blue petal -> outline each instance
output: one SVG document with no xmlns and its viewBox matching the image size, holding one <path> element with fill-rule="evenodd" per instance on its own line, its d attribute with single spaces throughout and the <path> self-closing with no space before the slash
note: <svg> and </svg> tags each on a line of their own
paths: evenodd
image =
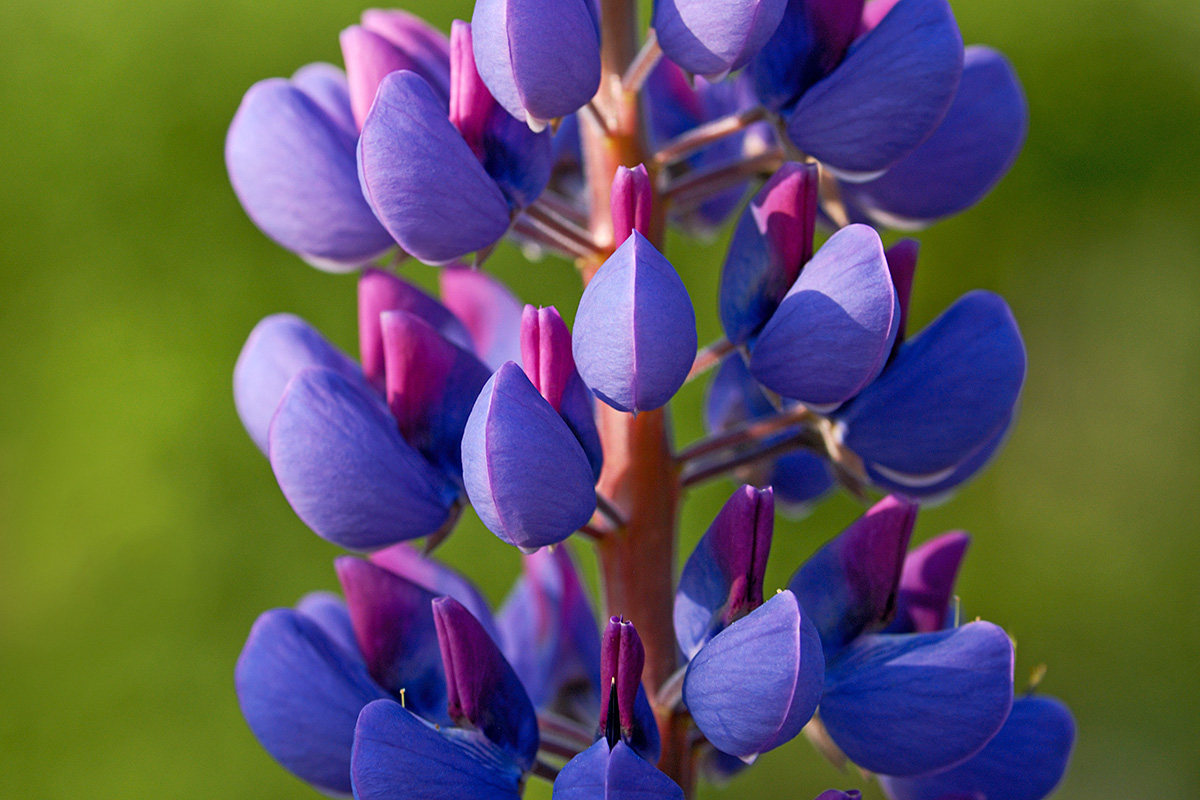
<svg viewBox="0 0 1200 800">
<path fill-rule="evenodd" d="M 710 76 L 722 76 L 745 65 L 772 36 L 779 24 L 788 0 L 737 0 L 715 4 L 705 0 L 655 0 L 652 24 L 664 53 L 688 73 Z"/>
<path fill-rule="evenodd" d="M 599 398 L 618 410 L 630 412 L 656 409 L 666 404 L 683 384 L 695 358 L 697 343 L 695 314 L 687 291 L 675 270 L 647 239 L 636 230 L 598 270 L 580 299 L 573 334 L 573 351 L 578 372 Z"/>
<path fill-rule="evenodd" d="M 306 94 L 336 123 L 352 137 L 357 138 L 358 129 L 353 117 L 346 74 L 331 64 L 318 62 L 303 66 L 294 73 L 291 79 L 291 84 Z"/>
<path fill-rule="evenodd" d="M 948 797 L 985 797 L 989 800 L 1041 800 L 1053 791 L 1066 771 L 1075 738 L 1075 724 L 1069 709 L 1056 699 L 1038 696 L 1025 696 L 1015 700 L 1010 714 L 1000 731 L 978 754 L 955 768 L 932 775 L 910 778 L 881 777 L 881 782 L 892 800 L 943 800 Z"/>
<path fill-rule="evenodd" d="M 347 794 L 351 791 L 350 768 L 355 722 L 363 706 L 387 694 L 372 681 L 360 659 L 355 659 L 325 633 L 320 624 L 291 609 L 274 609 L 258 617 L 235 668 L 235 682 L 241 711 L 259 742 L 282 765 L 302 779 L 327 792 Z"/>
<path fill-rule="evenodd" d="M 1013 420 L 1012 414 L 1004 422 L 999 432 L 961 462 L 949 470 L 932 476 L 910 476 L 880 468 L 879 465 L 867 465 L 867 472 L 873 484 L 884 489 L 930 504 L 939 502 L 953 494 L 954 490 L 973 476 L 989 463 L 1007 439 Z"/>
<path fill-rule="evenodd" d="M 271 420 L 289 381 L 302 370 L 312 367 L 322 367 L 335 372 L 352 383 L 363 384 L 363 375 L 357 364 L 325 339 L 323 335 L 304 320 L 289 314 L 277 314 L 265 318 L 256 325 L 245 343 L 235 366 L 233 383 L 235 406 L 250 437 L 265 455 L 268 451 L 268 435 Z"/>
<path fill-rule="evenodd" d="M 1023 383 L 1026 366 L 1025 351 L 1017 325 L 1005 301 L 993 293 L 978 291 L 965 295 L 925 329 L 901 347 L 881 377 L 837 415 L 845 427 L 843 442 L 869 465 L 887 474 L 907 478 L 910 485 L 935 484 L 1001 434 L 1008 424 Z"/>
<path fill-rule="evenodd" d="M 890 495 L 877 503 L 839 535 L 811 556 L 793 575 L 787 587 L 795 593 L 819 632 L 827 660 L 832 659 L 840 649 L 870 627 L 884 623 L 893 611 L 904 559 L 917 514 L 917 507 Z"/>
<path fill-rule="evenodd" d="M 858 393 L 875 378 L 884 367 L 898 329 L 899 308 L 879 235 L 867 225 L 851 225 L 835 233 L 806 265 L 751 349 L 750 370 L 758 381 L 778 394 L 817 406 L 837 405 Z"/>
<path fill-rule="evenodd" d="M 284 247 L 330 271 L 348 271 L 393 247 L 392 239 L 375 218 L 359 187 L 354 155 L 355 135 L 323 109 L 329 102 L 325 95 L 316 100 L 285 79 L 269 79 L 254 85 L 245 96 L 231 124 L 226 140 L 225 157 L 231 183 L 248 215 L 262 231 Z"/>
<path fill-rule="evenodd" d="M 588 522 L 595 509 L 594 479 L 586 454 L 565 422 L 532 385 L 519 366 L 509 361 L 485 384 L 470 415 L 463 438 L 463 473 L 467 494 L 484 524 L 502 540 L 528 550 L 559 542 Z"/>
<path fill-rule="evenodd" d="M 842 64 L 803 95 L 788 121 L 790 137 L 802 150 L 843 174 L 871 174 L 883 171 L 911 152 L 934 131 L 950 107 L 961 76 L 964 53 L 961 36 L 947 0 L 900 0 L 879 25 L 852 44 Z"/>
<path fill-rule="evenodd" d="M 301 519 L 321 537 L 350 549 L 371 549 L 435 532 L 446 522 L 458 491 L 440 475 L 400 436 L 394 420 L 378 400 L 331 371 L 311 368 L 300 373 L 289 384 L 270 427 L 270 461 L 283 493 Z"/>
<path fill-rule="evenodd" d="M 295 606 L 298 612 L 318 625 L 326 635 L 356 661 L 361 658 L 348 610 L 342 598 L 334 593 L 316 590 L 302 597 Z"/>
<path fill-rule="evenodd" d="M 856 641 L 831 665 L 821 703 L 821 719 L 836 744 L 855 763 L 864 769 L 889 775 L 910 776 L 951 767 L 974 755 L 997 733 L 1007 717 L 1012 704 L 1013 670 L 1013 646 L 1004 631 L 988 622 L 975 622 L 950 630 L 930 634 L 865 636 Z"/>
<path fill-rule="evenodd" d="M 378 218 L 405 250 L 426 263 L 441 264 L 496 243 L 508 229 L 510 212 L 509 202 L 447 117 L 444 107 L 425 81 L 414 73 L 402 71 L 389 74 L 382 82 L 359 141 L 358 157 L 362 191 Z"/>
<path fill-rule="evenodd" d="M 654 766 L 640 757 L 627 745 L 620 741 L 610 750 L 607 741 L 602 738 L 565 765 L 554 782 L 552 800 L 651 800 L 655 798 L 682 800 L 684 796 L 681 788 Z"/>
<path fill-rule="evenodd" d="M 780 745 L 794 737 L 810 719 L 820 699 L 825 663 L 818 634 L 790 591 L 783 591 L 746 617 L 734 623 L 711 640 L 691 661 L 684 683 L 683 698 L 699 729 L 717 749 L 745 759 Z"/>
<path fill-rule="evenodd" d="M 362 709 L 355 732 L 352 765 L 354 795 L 357 800 L 495 800 L 520 800 L 522 785 L 522 771 L 501 751 L 478 734 L 452 730 L 440 731 L 391 700 L 380 700 Z"/>
<path fill-rule="evenodd" d="M 774 488 L 777 505 L 781 512 L 794 516 L 804 513 L 807 504 L 828 492 L 834 486 L 834 480 L 824 459 L 811 452 L 799 451 L 784 455 L 777 460 L 766 481 Z"/>
<path fill-rule="evenodd" d="M 601 73 L 599 33 L 591 0 L 478 0 L 472 18 L 476 63 L 481 77 L 495 98 L 510 114 L 519 119 L 549 120 L 573 113 L 592 99 L 599 87 Z"/>
<path fill-rule="evenodd" d="M 864 184 L 841 184 L 841 196 L 877 222 L 895 228 L 911 230 L 967 209 L 981 200 L 1010 168 L 1023 146 L 1028 125 L 1028 107 L 1016 73 L 1003 55 L 987 47 L 973 46 L 965 49 L 963 74 L 955 99 L 941 124 L 928 139 L 879 178 Z"/>
</svg>

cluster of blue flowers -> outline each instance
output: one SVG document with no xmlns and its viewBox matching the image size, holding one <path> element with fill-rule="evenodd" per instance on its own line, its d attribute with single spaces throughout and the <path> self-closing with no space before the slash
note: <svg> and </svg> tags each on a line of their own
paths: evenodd
<svg viewBox="0 0 1200 800">
<path fill-rule="evenodd" d="M 658 0 L 640 52 L 618 59 L 612 37 L 634 36 L 636 3 L 611 0 L 477 0 L 472 22 L 455 22 L 448 37 L 406 12 L 371 10 L 340 36 L 346 69 L 318 63 L 250 88 L 230 127 L 225 154 L 234 189 L 253 222 L 277 242 L 323 270 L 358 273 L 360 361 L 345 355 L 306 322 L 286 313 L 265 318 L 250 335 L 233 374 L 236 409 L 295 512 L 317 535 L 357 553 L 334 562 L 344 597 L 317 592 L 257 619 L 236 667 L 237 696 L 254 735 L 284 767 L 323 792 L 366 800 L 519 798 L 529 776 L 550 780 L 558 800 L 690 797 L 697 775 L 721 783 L 804 731 L 827 757 L 875 774 L 892 800 L 1041 800 L 1064 775 L 1074 740 L 1073 717 L 1058 700 L 1014 691 L 1012 640 L 991 622 L 959 623 L 953 588 L 969 538 L 955 531 L 908 549 L 919 503 L 943 498 L 986 465 L 1010 429 L 1027 370 L 1021 332 L 1002 297 L 969 292 L 915 336 L 906 330 L 918 245 L 906 238 L 885 248 L 879 229 L 914 229 L 973 206 L 1007 171 L 1023 144 L 1028 114 L 1019 81 L 1000 53 L 964 44 L 946 0 Z M 708 438 L 666 455 L 673 467 L 641 492 L 677 519 L 675 500 L 685 488 L 724 475 L 742 481 L 674 579 L 671 547 L 651 572 L 604 571 L 605 580 L 655 582 L 674 595 L 673 610 L 621 606 L 608 585 L 610 620 L 601 628 L 565 540 L 595 540 L 603 561 L 618 541 L 637 552 L 647 503 L 607 492 L 661 453 L 628 432 L 714 366 L 705 408 Z M 799 512 L 839 485 L 859 496 L 886 495 L 818 551 L 772 596 L 764 584 L 777 510 Z M 469 505 L 494 535 L 521 550 L 525 572 L 496 613 L 467 579 L 429 557 Z M 711 233 L 736 216 L 716 303 L 725 339 L 698 350 L 694 302 L 661 248 L 664 225 Z M 549 252 L 576 261 L 586 279 L 571 331 L 556 308 L 525 306 L 480 266 L 504 237 L 535 257 Z M 440 267 L 440 300 L 395 274 L 407 257 Z M 643 672 L 651 659 L 675 665 L 669 679 Z M 858 798 L 858 790 L 829 790 L 819 800 Z M 619 163 L 630 146 L 646 163 Z"/>
</svg>

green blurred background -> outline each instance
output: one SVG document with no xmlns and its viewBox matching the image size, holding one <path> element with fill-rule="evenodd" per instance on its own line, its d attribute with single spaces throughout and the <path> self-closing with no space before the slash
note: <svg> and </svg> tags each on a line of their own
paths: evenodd
<svg viewBox="0 0 1200 800">
<path fill-rule="evenodd" d="M 318 273 L 268 241 L 246 219 L 227 184 L 221 151 L 225 129 L 246 87 L 314 60 L 338 61 L 337 32 L 357 19 L 357 3 L 266 0 L 6 0 L 0 7 L 0 645 L 0 798 L 299 798 L 313 795 L 261 751 L 237 712 L 231 670 L 255 615 L 336 583 L 329 562 L 337 554 L 296 520 L 234 414 L 229 377 L 240 346 L 257 319 L 276 310 L 298 312 L 354 352 L 354 280 Z M 1200 797 L 1200 638 L 1197 421 L 1200 318 L 1200 9 L 1185 0 L 960 0 L 956 10 L 966 41 L 992 44 L 1011 56 L 1026 86 L 1032 111 L 1031 137 L 1014 171 L 981 206 L 925 233 L 912 317 L 919 327 L 965 290 L 984 286 L 1007 296 L 1023 328 L 1031 359 L 1022 417 L 1000 461 L 951 503 L 922 513 L 917 537 L 963 527 L 976 535 L 960 587 L 968 610 L 1008 627 L 1018 643 L 1018 682 L 1043 661 L 1050 666 L 1043 690 L 1068 700 L 1079 719 L 1079 743 L 1060 798 Z M 864 786 L 858 775 L 838 775 L 799 741 L 766 756 L 731 788 L 702 796 L 809 799 L 824 788 Z M 518 567 L 517 556 L 471 521 L 444 548 L 498 602 Z M 840 497 L 805 521 L 780 523 L 770 579 L 779 586 L 805 555 L 857 513 L 854 504 Z M 554 261 L 528 265 L 506 247 L 493 265 L 527 301 L 572 309 L 579 291 L 570 267 Z M 674 243 L 672 253 L 698 303 L 702 341 L 716 337 L 714 292 L 720 251 Z M 695 541 L 731 486 L 720 483 L 694 494 L 684 516 L 685 539 Z M 408 3 L 441 26 L 470 13 L 469 1 Z M 681 441 L 696 437 L 699 390 L 688 387 L 675 415 Z M 428 282 L 434 272 L 418 265 L 410 273 Z"/>
</svg>

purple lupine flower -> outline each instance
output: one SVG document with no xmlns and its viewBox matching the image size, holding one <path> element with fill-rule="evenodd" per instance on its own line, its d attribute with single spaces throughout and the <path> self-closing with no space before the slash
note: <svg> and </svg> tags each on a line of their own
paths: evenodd
<svg viewBox="0 0 1200 800">
<path fill-rule="evenodd" d="M 687 72 L 719 79 L 747 64 L 773 35 L 783 17 L 788 0 L 726 0 L 716 3 L 705 0 L 655 0 L 652 23 L 664 54 Z"/>
<path fill-rule="evenodd" d="M 549 133 L 535 134 L 499 106 L 480 82 L 471 49 L 471 26 L 457 21 L 451 35 L 451 78 L 449 112 L 425 79 L 411 71 L 389 73 L 379 86 L 374 105 L 364 123 L 358 147 L 358 169 L 363 194 L 377 217 L 407 252 L 430 264 L 444 264 L 470 252 L 488 248 L 504 235 L 514 214 L 537 198 L 549 180 L 553 145 Z"/>
<path fill-rule="evenodd" d="M 888 497 L 811 557 L 789 581 L 789 586 L 814 618 L 825 650 L 827 670 L 819 711 L 821 722 L 836 746 L 862 768 L 890 775 L 910 776 L 953 767 L 977 753 L 996 735 L 1012 706 L 1013 646 L 1004 631 L 988 622 L 976 622 L 944 631 L 904 634 L 877 633 L 894 613 L 907 545 L 917 508 L 899 498 Z"/>
<path fill-rule="evenodd" d="M 925 141 L 876 179 L 865 183 L 839 182 L 839 194 L 851 217 L 896 229 L 912 230 L 965 210 L 979 202 L 1010 169 L 1022 147 L 1028 127 L 1028 109 L 1023 90 L 1013 68 L 1004 55 L 984 46 L 966 47 L 962 77 L 954 100 L 942 122 Z"/>
<path fill-rule="evenodd" d="M 480 0 L 475 5 L 472 24 L 477 33 L 474 52 L 480 75 L 490 91 L 510 114 L 539 130 L 549 121 L 573 113 L 592 99 L 599 87 L 601 71 L 599 11 L 593 0 Z"/>
<path fill-rule="evenodd" d="M 701 732 L 720 751 L 747 761 L 794 738 L 814 714 L 820 695 L 825 663 L 816 627 L 791 590 L 785 590 L 763 603 L 763 581 L 773 528 L 774 503 L 771 490 L 757 490 L 747 485 L 733 494 L 689 558 L 680 577 L 674 612 L 678 644 L 689 662 L 683 686 L 683 699 Z"/>
<path fill-rule="evenodd" d="M 656 409 L 667 403 L 684 382 L 692 364 L 697 345 L 695 314 L 688 293 L 674 268 L 642 234 L 635 231 L 600 268 L 585 290 L 577 311 L 573 345 L 576 365 L 585 382 L 600 399 L 618 410 L 633 412 Z"/>
<path fill-rule="evenodd" d="M 782 23 L 751 65 L 757 91 L 765 106 L 788 114 L 788 135 L 802 150 L 842 175 L 866 178 L 889 168 L 923 142 L 941 122 L 952 102 L 962 73 L 963 43 L 947 0 L 902 0 L 894 4 L 879 23 L 859 37 L 863 0 L 790 0 Z"/>
</svg>

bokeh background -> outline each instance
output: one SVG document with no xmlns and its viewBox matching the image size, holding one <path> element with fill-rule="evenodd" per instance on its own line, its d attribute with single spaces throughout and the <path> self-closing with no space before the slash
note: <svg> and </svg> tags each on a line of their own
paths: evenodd
<svg viewBox="0 0 1200 800">
<path fill-rule="evenodd" d="M 358 16 L 354 0 L 2 0 L 0 21 L 0 798 L 300 798 L 314 795 L 262 752 L 239 716 L 232 686 L 233 664 L 256 614 L 336 584 L 330 562 L 337 553 L 296 520 L 236 419 L 230 395 L 230 371 L 246 334 L 261 316 L 283 310 L 300 313 L 354 352 L 354 280 L 316 272 L 268 241 L 246 219 L 227 184 L 221 152 L 225 129 L 246 87 L 314 60 L 339 61 L 336 34 Z M 1022 416 L 1003 457 L 953 502 L 921 514 L 917 537 L 962 527 L 976 534 L 960 588 L 968 611 L 1006 625 L 1018 643 L 1018 683 L 1041 662 L 1050 667 L 1042 689 L 1068 700 L 1079 720 L 1079 744 L 1060 798 L 1200 798 L 1200 537 L 1197 525 L 1200 288 L 1200 6 L 1184 0 L 961 0 L 955 7 L 966 41 L 991 44 L 1010 55 L 1026 85 L 1032 113 L 1031 137 L 1013 172 L 980 207 L 925 232 L 912 319 L 919 327 L 965 290 L 984 286 L 1007 296 L 1025 333 L 1031 363 Z M 770 754 L 731 787 L 702 797 L 808 799 L 824 788 L 865 786 L 861 776 L 837 774 L 799 741 Z M 518 567 L 517 556 L 471 521 L 443 551 L 499 602 Z M 492 264 L 527 301 L 573 309 L 579 287 L 570 267 L 554 260 L 529 265 L 507 246 Z M 781 585 L 803 557 L 857 513 L 854 503 L 840 497 L 803 522 L 780 522 L 770 581 Z M 702 341 L 716 337 L 714 292 L 721 250 L 674 241 L 670 252 L 698 303 Z M 685 540 L 696 540 L 731 486 L 721 483 L 694 494 L 684 518 Z M 470 2 L 408 1 L 440 26 L 470 14 Z M 679 440 L 696 437 L 700 390 L 689 387 L 677 405 Z M 428 283 L 434 272 L 416 264 L 409 273 Z"/>
</svg>

